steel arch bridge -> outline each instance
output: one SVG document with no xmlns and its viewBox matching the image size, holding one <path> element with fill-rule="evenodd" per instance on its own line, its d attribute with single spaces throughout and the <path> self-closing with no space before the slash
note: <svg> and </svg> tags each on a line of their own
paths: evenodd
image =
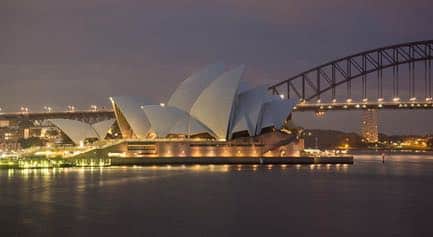
<svg viewBox="0 0 433 237">
<path fill-rule="evenodd" d="M 432 80 L 433 40 L 411 42 L 378 48 L 358 53 L 329 62 L 305 71 L 269 87 L 272 93 L 289 98 L 296 98 L 300 102 L 295 109 L 299 111 L 312 110 L 341 110 L 378 108 L 391 109 L 433 109 L 432 98 Z M 377 98 L 371 102 L 367 96 L 368 92 L 367 81 L 371 82 L 373 76 L 375 77 Z M 362 97 L 358 104 L 352 98 L 352 85 L 355 81 L 361 84 L 355 91 L 361 91 Z M 385 80 L 392 80 L 392 89 L 386 91 L 392 91 L 392 95 L 387 95 L 392 100 L 386 101 L 384 93 L 384 82 L 391 82 Z M 346 99 L 338 103 L 336 97 L 336 89 L 345 88 Z M 422 86 L 424 99 L 420 100 L 416 98 L 416 86 Z M 406 101 L 400 100 L 401 90 L 408 92 L 409 96 Z M 326 95 L 331 98 L 329 103 L 323 103 L 321 97 Z M 421 70 L 422 85 L 417 84 L 415 78 L 420 75 Z M 384 71 L 392 76 L 384 77 Z M 401 78 L 404 70 L 406 78 Z"/>
</svg>

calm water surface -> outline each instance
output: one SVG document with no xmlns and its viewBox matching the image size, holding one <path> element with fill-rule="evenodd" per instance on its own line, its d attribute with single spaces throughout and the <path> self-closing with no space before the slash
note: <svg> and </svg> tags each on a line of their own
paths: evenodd
<svg viewBox="0 0 433 237">
<path fill-rule="evenodd" d="M 150 167 L 81 168 L 46 170 L 0 170 L 0 236 L 290 236 L 433 236 L 433 156 L 395 155 L 382 164 L 379 156 L 359 156 L 353 166 L 317 166 L 265 166 L 256 168 L 252 166 L 218 166 L 170 167 L 154 168 Z"/>
</svg>

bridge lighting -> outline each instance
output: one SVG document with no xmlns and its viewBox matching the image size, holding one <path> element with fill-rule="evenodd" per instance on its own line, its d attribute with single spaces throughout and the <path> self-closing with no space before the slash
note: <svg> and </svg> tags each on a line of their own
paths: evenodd
<svg viewBox="0 0 433 237">
<path fill-rule="evenodd" d="M 316 111 L 315 115 L 317 116 L 315 117 L 324 117 L 325 113 L 324 111 Z"/>
<path fill-rule="evenodd" d="M 91 104 L 90 109 L 92 112 L 96 112 L 98 109 L 97 105 L 92 105 Z"/>
<path fill-rule="evenodd" d="M 416 97 L 413 97 L 408 100 L 412 101 L 416 101 Z"/>
<path fill-rule="evenodd" d="M 336 103 L 338 101 L 334 98 L 332 101 L 332 103 Z"/>
<path fill-rule="evenodd" d="M 364 104 L 363 106 L 362 104 L 362 108 L 366 108 L 368 107 Z"/>
<path fill-rule="evenodd" d="M 160 103 L 161 108 L 162 107 L 165 107 L 165 103 Z"/>
<path fill-rule="evenodd" d="M 377 101 L 379 102 L 383 102 L 384 100 L 384 98 L 378 98 Z"/>
<path fill-rule="evenodd" d="M 281 94 L 279 95 L 281 99 L 284 99 L 285 98 L 284 94 Z"/>
<path fill-rule="evenodd" d="M 358 104 L 355 105 L 356 108 L 360 108 L 360 105 Z"/>
<path fill-rule="evenodd" d="M 383 104 L 379 104 L 378 107 L 381 108 L 383 107 Z"/>
<path fill-rule="evenodd" d="M 27 107 L 22 106 L 20 109 L 21 112 L 24 113 L 28 113 L 29 112 L 29 108 Z"/>
<path fill-rule="evenodd" d="M 398 97 L 394 97 L 393 100 L 393 102 L 399 102 L 400 100 L 400 98 Z"/>
<path fill-rule="evenodd" d="M 352 99 L 350 98 L 349 98 L 345 101 L 348 103 L 352 103 Z"/>
<path fill-rule="evenodd" d="M 367 101 L 368 103 L 368 98 L 364 98 L 363 100 L 362 98 L 362 102 L 366 103 Z"/>
<path fill-rule="evenodd" d="M 70 112 L 75 112 L 75 108 L 76 110 L 75 106 L 71 105 L 68 105 L 67 107 L 67 111 Z"/>
<path fill-rule="evenodd" d="M 52 110 L 52 107 L 48 106 L 45 106 L 43 107 L 44 111 L 49 113 L 52 112 L 53 108 Z"/>
<path fill-rule="evenodd" d="M 349 107 L 346 105 L 344 105 L 343 108 L 346 109 Z"/>
<path fill-rule="evenodd" d="M 432 101 L 433 99 L 432 97 L 428 97 L 424 100 L 428 101 Z M 0 110 L 1 112 L 1 107 Z"/>
<path fill-rule="evenodd" d="M 321 103 L 321 99 L 318 99 L 316 102 L 320 104 Z"/>
<path fill-rule="evenodd" d="M 332 106 L 330 105 L 329 104 L 328 109 L 332 109 Z"/>
</svg>

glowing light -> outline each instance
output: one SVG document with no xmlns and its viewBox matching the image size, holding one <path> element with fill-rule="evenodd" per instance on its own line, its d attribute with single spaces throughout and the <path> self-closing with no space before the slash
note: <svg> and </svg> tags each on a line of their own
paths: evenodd
<svg viewBox="0 0 433 237">
<path fill-rule="evenodd" d="M 44 111 L 49 113 L 52 112 L 53 108 L 52 110 L 52 107 L 48 106 L 45 106 L 43 107 Z"/>
<path fill-rule="evenodd" d="M 67 107 L 67 111 L 70 112 L 75 112 L 76 108 L 74 105 L 68 105 Z"/>
<path fill-rule="evenodd" d="M 352 101 L 351 97 L 350 99 L 349 97 L 346 101 L 347 103 L 351 103 Z"/>
<path fill-rule="evenodd" d="M 160 103 L 161 108 L 162 107 L 165 107 L 165 103 Z"/>
<path fill-rule="evenodd" d="M 408 100 L 412 101 L 416 101 L 417 98 L 415 97 L 413 97 Z"/>
<path fill-rule="evenodd" d="M 94 104 L 90 106 L 90 110 L 93 112 L 96 112 L 98 109 L 97 105 L 94 105 Z"/>
<path fill-rule="evenodd" d="M 391 100 L 393 100 L 393 102 L 399 102 L 400 100 L 400 98 L 399 97 L 395 97 Z"/>
<path fill-rule="evenodd" d="M 380 102 L 384 101 L 384 98 L 378 98 L 377 101 Z"/>
<path fill-rule="evenodd" d="M 363 98 L 362 101 L 363 102 L 365 103 L 368 102 L 368 98 Z"/>
<path fill-rule="evenodd" d="M 285 98 L 284 94 L 281 94 L 279 95 L 281 99 L 284 99 Z"/>
</svg>

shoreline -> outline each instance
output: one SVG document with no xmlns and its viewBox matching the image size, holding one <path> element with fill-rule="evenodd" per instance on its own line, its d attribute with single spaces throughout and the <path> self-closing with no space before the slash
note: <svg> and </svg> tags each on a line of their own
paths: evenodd
<svg viewBox="0 0 433 237">
<path fill-rule="evenodd" d="M 353 164 L 354 160 L 353 156 L 332 156 L 328 157 L 294 157 L 272 158 L 246 157 L 187 157 L 165 158 L 106 158 L 58 159 L 37 159 L 15 160 L 9 160 L 0 164 L 0 169 L 20 169 L 47 168 L 70 167 L 99 167 L 122 166 L 154 166 L 177 165 L 241 165 L 245 164 L 256 165 L 262 165 L 281 164 L 290 165 L 329 164 Z"/>
</svg>

